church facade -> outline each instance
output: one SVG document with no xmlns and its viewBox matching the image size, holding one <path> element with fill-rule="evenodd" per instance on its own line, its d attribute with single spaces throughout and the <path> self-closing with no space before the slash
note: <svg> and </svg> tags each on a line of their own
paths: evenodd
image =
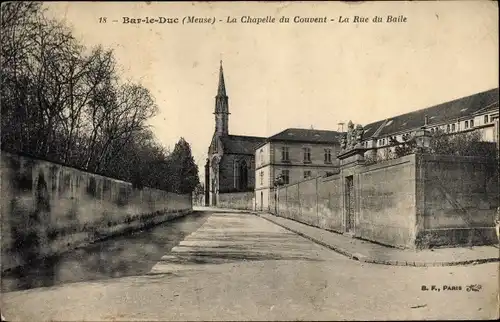
<svg viewBox="0 0 500 322">
<path fill-rule="evenodd" d="M 215 108 L 214 112 L 215 120 L 215 130 L 208 151 L 208 155 L 205 167 L 205 206 L 218 206 L 222 194 L 244 193 L 253 194 L 255 183 L 255 149 L 260 145 L 265 142 L 266 138 L 262 137 L 234 135 L 229 134 L 229 100 L 226 92 L 222 62 L 221 63 L 219 73 L 219 80 L 217 94 L 215 97 Z"/>
</svg>

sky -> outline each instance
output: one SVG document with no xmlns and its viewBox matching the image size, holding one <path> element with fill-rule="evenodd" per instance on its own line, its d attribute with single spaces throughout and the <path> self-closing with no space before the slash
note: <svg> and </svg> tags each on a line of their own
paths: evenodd
<svg viewBox="0 0 500 322">
<path fill-rule="evenodd" d="M 125 78 L 140 82 L 151 91 L 159 107 L 159 113 L 151 122 L 156 137 L 164 145 L 172 149 L 181 136 L 190 143 L 203 181 L 203 168 L 215 126 L 213 113 L 218 82 L 219 62 L 223 60 L 226 89 L 229 99 L 229 133 L 238 135 L 271 136 L 289 127 L 337 130 L 339 122 L 367 123 L 416 110 L 493 88 L 498 87 L 498 9 L 495 1 L 392 2 L 312 2 L 294 3 L 284 2 L 200 3 L 178 2 L 169 3 L 137 2 L 47 2 L 48 15 L 63 21 L 72 28 L 75 36 L 88 46 L 102 45 L 113 50 Z M 227 17 L 234 17 L 239 21 L 242 16 L 259 17 L 306 17 L 326 17 L 334 22 L 310 24 L 270 24 L 226 23 Z M 123 17 L 161 17 L 170 18 L 192 16 L 217 18 L 215 24 L 122 24 Z M 383 23 L 352 23 L 354 15 L 371 19 L 376 15 L 385 19 Z M 385 23 L 387 15 L 407 17 L 405 23 Z M 350 23 L 338 23 L 339 16 L 350 18 Z M 99 23 L 99 17 L 107 17 L 107 23 Z"/>
</svg>

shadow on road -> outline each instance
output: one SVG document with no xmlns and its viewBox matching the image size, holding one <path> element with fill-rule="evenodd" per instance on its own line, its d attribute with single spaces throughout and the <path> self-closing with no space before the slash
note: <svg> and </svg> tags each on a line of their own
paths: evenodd
<svg viewBox="0 0 500 322">
<path fill-rule="evenodd" d="M 14 271 L 4 274 L 1 281 L 1 292 L 30 289 L 37 287 L 46 287 L 66 283 L 146 274 L 161 257 L 175 246 L 188 235 L 199 228 L 207 219 L 210 214 L 205 212 L 195 212 L 188 215 L 142 231 L 100 242 L 59 255 L 41 260 L 29 266 L 22 267 Z"/>
</svg>

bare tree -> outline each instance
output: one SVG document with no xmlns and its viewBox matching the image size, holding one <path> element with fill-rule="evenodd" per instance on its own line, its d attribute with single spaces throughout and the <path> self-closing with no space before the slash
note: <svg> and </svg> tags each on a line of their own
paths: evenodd
<svg viewBox="0 0 500 322">
<path fill-rule="evenodd" d="M 122 82 L 117 72 L 117 66 L 113 52 L 100 46 L 88 49 L 73 37 L 71 30 L 58 21 L 45 18 L 43 5 L 39 2 L 12 2 L 1 5 L 1 57 L 2 73 L 1 84 L 2 128 L 1 137 L 2 149 L 23 152 L 125 180 L 134 180 L 140 184 L 172 191 L 185 184 L 171 178 L 183 178 L 175 171 L 176 167 L 168 150 L 161 146 L 149 129 L 148 122 L 157 112 L 158 108 L 149 90 L 142 85 L 132 82 Z"/>
</svg>

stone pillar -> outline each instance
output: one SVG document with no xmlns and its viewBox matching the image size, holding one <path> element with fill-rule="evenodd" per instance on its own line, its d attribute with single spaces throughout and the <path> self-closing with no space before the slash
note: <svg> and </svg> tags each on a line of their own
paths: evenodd
<svg viewBox="0 0 500 322">
<path fill-rule="evenodd" d="M 422 153 L 427 152 L 430 148 L 431 139 L 431 135 L 429 131 L 424 128 L 420 128 L 422 129 L 417 130 L 414 137 L 415 140 L 417 145 L 417 150 Z"/>
</svg>

